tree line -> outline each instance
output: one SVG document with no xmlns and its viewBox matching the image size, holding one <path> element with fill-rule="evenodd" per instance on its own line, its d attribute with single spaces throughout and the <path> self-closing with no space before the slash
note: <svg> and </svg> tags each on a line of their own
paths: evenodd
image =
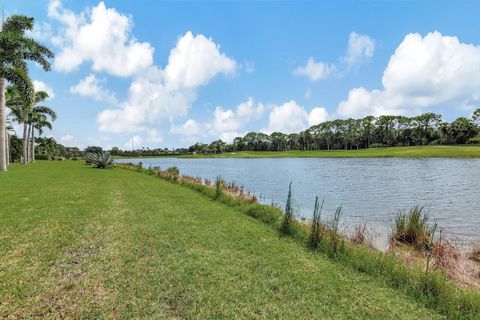
<svg viewBox="0 0 480 320">
<path fill-rule="evenodd" d="M 460 117 L 450 123 L 442 120 L 442 116 L 434 113 L 425 113 L 414 117 L 398 116 L 369 116 L 359 119 L 340 119 L 319 123 L 299 133 L 286 134 L 279 132 L 269 134 L 258 132 L 251 132 L 242 137 L 236 137 L 230 145 L 222 140 L 215 140 L 209 144 L 197 143 L 188 148 L 189 153 L 217 153 L 243 151 L 276 151 L 299 150 L 321 150 L 358 149 L 378 147 L 407 146 L 463 144 L 470 143 L 480 143 L 480 107 L 472 114 L 471 118 Z"/>
</svg>

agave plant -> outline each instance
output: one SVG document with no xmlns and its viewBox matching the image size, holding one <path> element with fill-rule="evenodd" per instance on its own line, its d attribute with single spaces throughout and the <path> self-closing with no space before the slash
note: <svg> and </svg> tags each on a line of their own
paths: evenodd
<svg viewBox="0 0 480 320">
<path fill-rule="evenodd" d="M 98 168 L 106 169 L 114 166 L 114 162 L 113 158 L 109 152 L 102 151 L 100 152 L 92 152 L 84 154 L 84 158 L 87 164 L 91 164 L 93 167 Z"/>
</svg>

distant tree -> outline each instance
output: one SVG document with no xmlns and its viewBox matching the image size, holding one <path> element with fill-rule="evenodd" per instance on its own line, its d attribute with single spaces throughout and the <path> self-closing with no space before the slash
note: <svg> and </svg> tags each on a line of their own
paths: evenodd
<svg viewBox="0 0 480 320">
<path fill-rule="evenodd" d="M 460 117 L 450 124 L 450 133 L 455 143 L 460 144 L 464 144 L 471 138 L 477 135 L 478 129 L 474 122 L 464 117 Z"/>
<path fill-rule="evenodd" d="M 104 150 L 101 147 L 97 146 L 89 146 L 84 149 L 85 154 L 86 153 L 100 153 Z"/>
<path fill-rule="evenodd" d="M 473 121 L 479 126 L 480 126 L 480 108 L 477 109 L 473 112 L 472 117 Z"/>
</svg>

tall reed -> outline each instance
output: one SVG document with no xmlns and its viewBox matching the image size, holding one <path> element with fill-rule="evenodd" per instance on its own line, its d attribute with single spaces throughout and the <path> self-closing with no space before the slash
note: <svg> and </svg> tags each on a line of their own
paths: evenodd
<svg viewBox="0 0 480 320">
<path fill-rule="evenodd" d="M 323 199 L 321 205 L 319 203 L 319 199 L 316 195 L 315 200 L 314 208 L 311 226 L 311 231 L 310 235 L 309 244 L 312 248 L 316 248 L 320 244 L 323 234 L 324 229 L 322 224 L 321 221 L 321 214 L 323 207 L 324 203 Z"/>
<path fill-rule="evenodd" d="M 215 183 L 215 197 L 218 198 L 221 196 L 222 192 L 222 179 L 220 175 L 219 174 L 216 178 Z"/>
<path fill-rule="evenodd" d="M 294 218 L 294 214 L 292 200 L 292 182 L 290 182 L 288 192 L 286 204 L 285 209 L 284 219 L 281 228 L 281 232 L 284 234 L 291 234 L 292 232 L 292 226 Z"/>
<path fill-rule="evenodd" d="M 339 226 L 342 210 L 342 206 L 338 206 L 334 214 L 332 224 L 332 228 L 330 231 L 330 235 L 332 254 L 336 256 L 340 248 L 343 247 L 343 239 L 341 235 L 339 233 Z M 341 243 L 341 247 L 339 247 Z"/>
</svg>

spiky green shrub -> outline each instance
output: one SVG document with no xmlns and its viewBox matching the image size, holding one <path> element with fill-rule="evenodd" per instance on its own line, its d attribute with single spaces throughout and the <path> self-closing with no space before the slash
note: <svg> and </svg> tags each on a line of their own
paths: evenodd
<svg viewBox="0 0 480 320">
<path fill-rule="evenodd" d="M 432 237 L 431 230 L 428 224 L 428 214 L 424 213 L 424 208 L 419 206 L 415 206 L 407 212 L 403 211 L 399 211 L 396 216 L 394 225 L 390 240 L 393 243 L 398 243 L 410 245 L 418 250 L 423 251 L 431 240 Z"/>
<path fill-rule="evenodd" d="M 315 201 L 313 214 L 311 226 L 311 231 L 309 240 L 309 244 L 312 248 L 316 248 L 320 244 L 322 237 L 323 233 L 323 229 L 324 229 L 321 222 L 321 214 L 324 203 L 324 199 L 321 204 L 320 206 L 318 196 L 316 196 Z"/>
<path fill-rule="evenodd" d="M 109 152 L 102 151 L 100 152 L 95 152 L 87 153 L 83 156 L 87 164 L 91 164 L 93 167 L 98 168 L 104 169 L 114 167 L 114 162 L 113 158 Z"/>
<path fill-rule="evenodd" d="M 292 201 L 292 181 L 289 185 L 288 193 L 286 202 L 284 219 L 281 228 L 281 232 L 284 234 L 290 234 L 292 231 L 292 226 L 294 219 L 294 213 Z"/>
</svg>

